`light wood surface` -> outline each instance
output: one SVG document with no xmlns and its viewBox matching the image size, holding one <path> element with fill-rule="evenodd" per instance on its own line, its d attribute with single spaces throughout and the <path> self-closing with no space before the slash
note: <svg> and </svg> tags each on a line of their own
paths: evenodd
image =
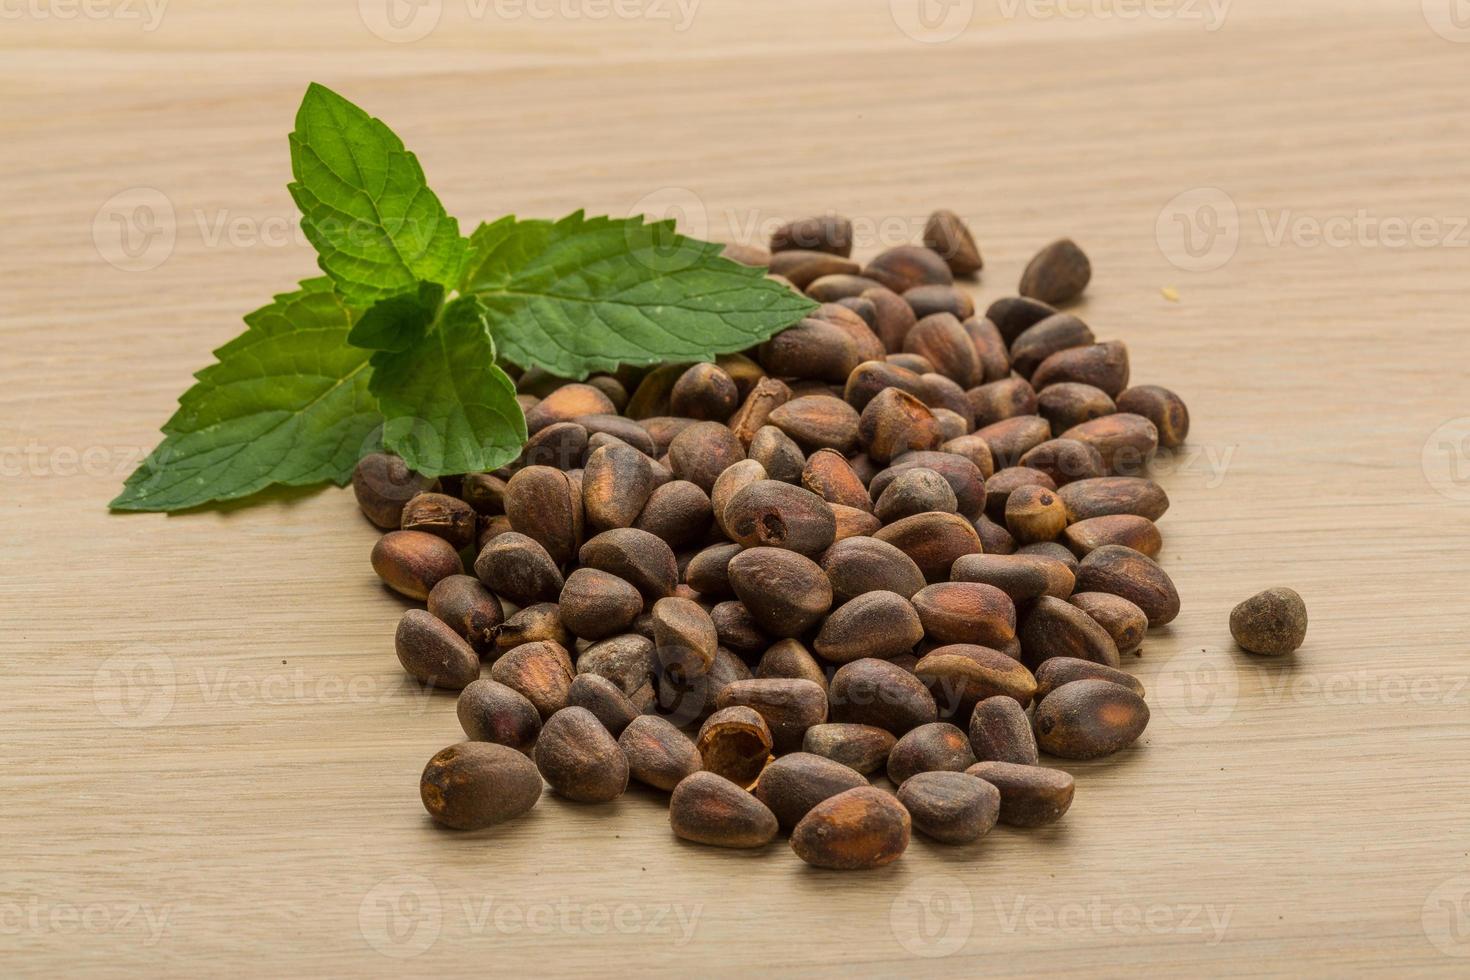
<svg viewBox="0 0 1470 980">
<path fill-rule="evenodd" d="M 1235 0 L 1216 31 L 1204 4 L 1063 3 L 979 1 L 967 33 L 937 44 L 900 31 L 886 1 L 703 0 L 686 30 L 658 18 L 532 17 L 446 0 L 438 28 L 414 43 L 375 37 L 352 1 L 172 0 L 153 27 L 143 4 L 7 3 L 0 38 L 0 331 L 0 609 L 0 972 L 11 975 L 734 975 L 1251 974 L 1460 973 L 1470 967 L 1470 660 L 1466 640 L 1470 489 L 1466 79 L 1470 48 L 1436 1 Z M 286 134 L 307 81 L 331 84 L 396 127 L 460 219 L 683 207 L 687 228 L 721 240 L 827 208 L 858 218 L 864 254 L 913 236 L 935 206 L 970 218 L 987 260 L 979 300 L 1010 294 L 1030 253 L 1064 233 L 1084 244 L 1097 271 L 1081 312 L 1102 336 L 1129 342 L 1136 379 L 1175 387 L 1194 411 L 1190 451 L 1159 477 L 1173 499 L 1163 557 L 1185 600 L 1180 620 L 1150 636 L 1134 668 L 1148 685 L 1154 720 L 1139 746 L 1110 760 L 1076 765 L 1077 803 L 1060 825 L 1038 833 L 1001 828 L 977 846 L 945 850 L 920 839 L 887 871 L 847 876 L 807 870 L 782 841 L 753 856 L 679 844 L 652 792 L 593 809 L 546 797 L 526 820 L 473 836 L 435 830 L 416 797 L 425 760 L 460 735 L 449 696 L 425 697 L 400 675 L 390 638 L 403 605 L 379 588 L 366 561 L 374 534 L 340 490 L 185 516 L 108 516 L 105 506 L 211 350 L 240 330 L 240 315 L 315 271 L 310 249 L 292 233 Z M 1277 583 L 1298 588 L 1312 611 L 1310 639 L 1295 658 L 1265 665 L 1233 650 L 1225 621 L 1234 602 Z M 114 214 L 130 217 L 141 199 L 178 228 L 172 246 L 121 262 Z M 1193 259 L 1177 247 L 1176 211 L 1228 233 Z M 1345 238 L 1314 242 L 1313 223 Z"/>
</svg>

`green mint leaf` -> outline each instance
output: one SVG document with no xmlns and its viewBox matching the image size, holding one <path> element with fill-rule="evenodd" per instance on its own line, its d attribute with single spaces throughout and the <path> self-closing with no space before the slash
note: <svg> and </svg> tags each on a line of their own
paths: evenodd
<svg viewBox="0 0 1470 980">
<path fill-rule="evenodd" d="M 248 496 L 274 484 L 298 486 L 330 481 L 343 485 L 382 419 L 368 390 L 369 354 L 346 344 L 353 314 L 333 291 L 331 280 L 320 278 L 302 283 L 299 291 L 283 295 L 245 318 L 248 330 L 214 352 L 218 362 L 196 373 L 197 382 L 180 399 L 180 407 L 163 428 L 165 439 L 130 478 L 111 508 L 132 511 L 171 511 Z"/>
<path fill-rule="evenodd" d="M 416 290 L 379 300 L 361 316 L 348 335 L 348 342 L 354 346 L 372 350 L 403 351 L 417 344 L 428 331 L 438 314 L 444 299 L 444 287 L 435 283 L 422 282 Z"/>
<path fill-rule="evenodd" d="M 418 161 L 386 125 L 327 88 L 312 83 L 302 101 L 290 142 L 294 181 L 289 188 L 303 215 L 303 230 L 318 252 L 320 265 L 349 303 L 359 306 L 414 289 L 421 280 L 452 286 L 457 282 L 466 248 L 457 224 L 428 187 Z"/>
<path fill-rule="evenodd" d="M 474 297 L 460 297 L 445 307 L 438 324 L 410 349 L 374 354 L 371 391 L 378 398 L 384 417 L 384 445 L 404 458 L 412 469 L 429 476 L 486 471 L 499 467 L 517 458 L 528 435 L 512 381 L 495 363 L 495 343 L 491 340 L 485 307 Z"/>
<path fill-rule="evenodd" d="M 539 366 L 562 377 L 582 378 L 595 371 L 611 371 L 622 363 L 646 365 L 669 361 L 700 361 L 753 346 L 806 316 L 817 305 L 783 285 L 767 279 L 763 270 L 739 265 L 720 256 L 721 247 L 677 234 L 671 221 L 648 224 L 639 218 L 586 217 L 579 211 L 559 221 L 501 219 L 475 230 L 459 290 L 476 295 L 488 309 L 502 353 L 514 364 Z"/>
</svg>

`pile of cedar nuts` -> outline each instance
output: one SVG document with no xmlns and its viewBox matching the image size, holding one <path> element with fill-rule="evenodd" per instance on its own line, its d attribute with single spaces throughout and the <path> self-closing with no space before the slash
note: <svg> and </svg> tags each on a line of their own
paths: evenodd
<svg viewBox="0 0 1470 980">
<path fill-rule="evenodd" d="M 1130 747 L 1150 719 L 1140 682 L 1119 668 L 1121 655 L 1138 652 L 1146 630 L 1176 618 L 1180 598 L 1156 557 L 1166 494 L 1141 471 L 1158 446 L 1178 447 L 1189 429 L 1186 406 L 1166 388 L 1130 385 L 1128 350 L 1057 307 L 1079 296 L 1091 277 L 1087 256 L 1067 239 L 1046 247 L 1026 268 L 1018 297 L 998 300 L 980 317 L 956 280 L 982 268 L 971 234 L 952 212 L 930 218 L 922 246 L 893 247 L 862 267 L 851 260 L 852 224 L 835 216 L 797 221 L 774 234 L 770 249 L 727 246 L 731 259 L 764 267 L 824 305 L 812 316 L 753 350 L 710 363 L 624 370 L 573 384 L 531 369 L 517 381 L 531 436 L 521 459 L 503 470 L 428 481 L 389 455 L 364 458 L 353 479 L 360 506 L 386 533 L 371 554 L 375 572 L 396 591 L 428 604 L 404 613 L 395 641 L 404 670 L 425 684 L 456 690 L 466 740 L 433 756 L 422 775 L 421 800 L 437 822 L 477 830 L 529 811 L 547 784 L 570 801 L 609 802 L 634 779 L 670 794 L 673 833 L 705 845 L 760 847 L 785 830 L 798 857 L 820 868 L 884 866 L 905 851 L 912 826 L 940 843 L 973 842 L 997 823 L 1034 827 L 1060 819 L 1073 800 L 1073 776 L 1039 764 L 1040 755 L 1089 760 Z M 881 770 L 897 794 L 868 783 Z"/>
</svg>

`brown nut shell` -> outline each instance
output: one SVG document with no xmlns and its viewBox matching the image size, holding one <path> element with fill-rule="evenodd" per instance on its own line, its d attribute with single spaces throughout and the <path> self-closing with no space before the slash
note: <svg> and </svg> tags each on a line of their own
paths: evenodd
<svg viewBox="0 0 1470 980">
<path fill-rule="evenodd" d="M 732 558 L 728 567 L 729 579 L 733 590 L 765 632 L 776 638 L 799 637 L 817 623 L 832 605 L 832 587 L 826 575 L 812 560 L 794 552 L 776 548 L 758 547 L 746 549 Z"/>
<path fill-rule="evenodd" d="M 1011 697 L 1024 707 L 1031 703 L 1036 687 L 1035 679 L 1025 666 L 1001 651 L 971 644 L 953 644 L 934 648 L 915 664 L 914 672 L 918 679 L 928 687 L 936 703 L 940 718 L 967 717 L 977 702 L 996 696 Z"/>
<path fill-rule="evenodd" d="M 1140 647 L 1148 628 L 1147 616 L 1137 605 L 1119 596 L 1098 592 L 1086 592 L 1072 595 L 1068 601 L 1085 612 L 1105 629 L 1113 639 L 1120 655 L 1134 652 Z"/>
<path fill-rule="evenodd" d="M 551 641 L 534 641 L 519 646 L 501 656 L 491 667 L 491 678 L 517 691 L 534 704 L 544 721 L 568 704 L 569 691 L 574 673 L 570 656 L 565 648 Z"/>
<path fill-rule="evenodd" d="M 595 803 L 611 801 L 625 792 L 630 774 L 628 761 L 618 743 L 591 712 L 579 707 L 565 707 L 546 720 L 534 751 L 536 767 L 555 792 L 571 801 Z"/>
<path fill-rule="evenodd" d="M 456 710 L 458 719 L 469 740 L 497 743 L 524 753 L 530 752 L 541 729 L 541 718 L 534 705 L 514 689 L 488 678 L 474 680 L 464 688 L 457 701 Z"/>
<path fill-rule="evenodd" d="M 701 755 L 691 740 L 668 720 L 655 715 L 641 715 L 630 723 L 617 738 L 617 744 L 626 758 L 630 777 L 657 789 L 671 792 L 684 778 L 702 769 Z"/>
<path fill-rule="evenodd" d="M 922 238 L 924 245 L 943 258 L 955 277 L 968 277 L 983 269 L 983 260 L 969 228 L 955 212 L 947 210 L 939 210 L 930 215 L 925 226 Z"/>
<path fill-rule="evenodd" d="M 769 843 L 779 831 L 777 820 L 767 807 L 740 786 L 712 772 L 697 772 L 687 777 L 675 787 L 670 798 L 670 824 L 675 835 L 686 840 L 707 845 L 734 848 L 757 848 Z"/>
<path fill-rule="evenodd" d="M 1151 479 L 1137 477 L 1104 477 L 1099 479 L 1081 480 L 1068 484 L 1057 491 L 1068 510 L 1069 520 L 1074 523 L 1097 517 L 1124 514 L 1131 514 L 1157 521 L 1169 509 L 1169 500 L 1163 489 Z"/>
<path fill-rule="evenodd" d="M 799 746 L 807 728 L 826 722 L 828 709 L 827 692 L 816 682 L 797 679 L 749 679 L 732 682 L 719 691 L 714 700 L 716 708 L 743 706 L 756 710 L 768 724 L 776 752 L 789 751 Z"/>
<path fill-rule="evenodd" d="M 1307 609 L 1300 595 L 1290 588 L 1278 587 L 1263 591 L 1236 606 L 1230 615 L 1230 627 L 1232 635 L 1243 649 L 1250 653 L 1267 656 L 1279 656 L 1294 652 L 1304 643 L 1307 630 Z"/>
<path fill-rule="evenodd" d="M 1121 670 L 1092 662 L 1068 657 L 1055 657 L 1044 662 L 1036 670 L 1038 701 L 1043 700 L 1053 691 L 1062 686 L 1075 681 L 1091 679 L 1101 680 L 1127 687 L 1141 698 L 1145 695 L 1144 685 L 1131 675 Z"/>
<path fill-rule="evenodd" d="M 428 611 L 453 629 L 482 657 L 494 651 L 495 639 L 504 620 L 504 613 L 501 601 L 473 576 L 456 575 L 440 580 L 430 592 L 427 601 Z"/>
<path fill-rule="evenodd" d="M 1149 718 L 1149 709 L 1143 699 L 1129 688 L 1100 679 L 1087 679 L 1070 682 L 1055 689 L 1037 705 L 1032 720 L 1040 749 L 1052 755 L 1075 760 L 1093 759 L 1112 754 L 1133 744 L 1146 728 Z"/>
<path fill-rule="evenodd" d="M 1044 557 L 1024 555 L 980 554 L 962 557 L 955 562 L 952 571 L 953 581 L 981 583 L 995 587 L 1006 593 L 1015 604 L 1045 595 L 1065 598 L 1073 594 L 1074 576 L 1064 563 Z"/>
<path fill-rule="evenodd" d="M 642 716 L 639 709 L 617 684 L 607 678 L 591 673 L 578 673 L 573 679 L 568 691 L 567 705 L 584 708 L 592 713 L 616 738 L 636 719 Z"/>
<path fill-rule="evenodd" d="M 747 706 L 738 705 L 714 711 L 705 721 L 699 730 L 696 743 L 704 768 L 743 787 L 751 786 L 765 767 L 773 746 L 773 739 L 769 727 L 760 713 Z"/>
<path fill-rule="evenodd" d="M 632 528 L 618 528 L 602 532 L 585 543 L 580 550 L 579 558 L 581 565 L 602 570 L 623 579 L 633 585 L 646 599 L 655 600 L 672 594 L 679 580 L 678 563 L 669 545 L 649 532 Z"/>
<path fill-rule="evenodd" d="M 1019 289 L 1021 295 L 1053 305 L 1065 304 L 1082 294 L 1090 280 L 1092 272 L 1088 257 L 1074 241 L 1064 238 L 1048 244 L 1030 261 L 1021 278 Z"/>
<path fill-rule="evenodd" d="M 445 578 L 464 573 L 463 565 L 455 547 L 440 537 L 420 531 L 400 531 L 389 531 L 375 543 L 371 556 L 372 567 L 385 584 L 401 594 L 419 600 L 425 600 L 434 586 Z"/>
<path fill-rule="evenodd" d="M 1013 600 L 999 588 L 978 582 L 943 582 L 928 586 L 916 594 L 912 601 L 929 639 L 941 644 L 975 644 L 986 647 L 1003 647 L 1015 637 L 1017 611 Z"/>
<path fill-rule="evenodd" d="M 1005 762 L 1021 765 L 1037 765 L 1040 758 L 1030 720 L 1025 710 L 1015 699 L 1004 696 L 993 696 L 977 702 L 970 718 L 968 729 L 969 742 L 977 760 Z M 1038 693 L 1040 688 L 1038 674 Z"/>
<path fill-rule="evenodd" d="M 526 535 L 515 531 L 508 531 L 498 535 L 484 547 L 475 562 L 475 574 L 490 590 L 516 604 L 524 606 L 558 599 L 565 585 L 565 580 L 557 563 L 540 543 Z"/>
<path fill-rule="evenodd" d="M 966 734 L 954 725 L 943 722 L 935 722 L 917 727 L 900 738 L 892 749 L 887 762 L 887 775 L 895 786 L 901 786 L 912 777 L 924 772 L 947 771 L 961 773 L 977 761 Z"/>
<path fill-rule="evenodd" d="M 836 520 L 829 503 L 810 490 L 773 480 L 757 480 L 737 490 L 723 508 L 724 527 L 734 541 L 747 548 L 767 547 L 782 548 L 813 557 L 824 552 L 835 542 Z"/>
<path fill-rule="evenodd" d="M 833 721 L 874 726 L 901 735 L 920 725 L 936 721 L 939 715 L 934 699 L 928 688 L 912 673 L 897 664 L 877 659 L 864 659 L 844 665 L 833 674 L 828 693 Z"/>
<path fill-rule="evenodd" d="M 1062 541 L 1079 557 L 1084 557 L 1091 552 L 1106 545 L 1122 545 L 1156 559 L 1162 547 L 1162 537 L 1156 525 L 1147 518 L 1130 514 L 1116 514 L 1086 519 L 1069 525 L 1063 533 Z"/>
<path fill-rule="evenodd" d="M 827 395 L 808 395 L 795 398 L 772 411 L 769 417 L 769 424 L 776 426 L 809 453 L 826 447 L 847 454 L 855 447 L 859 439 L 859 412 L 842 399 Z"/>
<path fill-rule="evenodd" d="M 592 568 L 578 568 L 567 578 L 559 599 L 559 610 L 563 623 L 571 633 L 584 639 L 599 640 L 627 631 L 643 609 L 643 598 L 635 587 L 614 575 Z"/>
<path fill-rule="evenodd" d="M 564 565 L 575 557 L 583 535 L 583 511 L 581 491 L 563 471 L 544 466 L 529 466 L 517 472 L 508 483 L 505 500 L 506 512 L 515 530 L 539 542 L 557 564 Z"/>
<path fill-rule="evenodd" d="M 902 784 L 897 793 L 898 801 L 910 812 L 913 827 L 938 842 L 948 844 L 967 844 L 979 839 L 992 829 L 998 821 L 1001 797 L 999 791 L 991 784 L 962 772 L 932 771 L 917 774 Z"/>
<path fill-rule="evenodd" d="M 814 641 L 814 649 L 825 661 L 841 664 L 865 658 L 887 659 L 911 651 L 924 637 L 924 628 L 913 605 L 901 595 L 886 591 L 872 591 L 858 596 L 838 608 L 829 615 Z"/>
<path fill-rule="evenodd" d="M 917 564 L 894 545 L 872 537 L 858 536 L 837 541 L 821 558 L 821 567 L 827 576 L 836 602 L 845 602 L 863 594 L 879 591 L 893 592 L 907 599 L 925 587 L 925 579 Z"/>
<path fill-rule="evenodd" d="M 425 685 L 460 691 L 480 676 L 480 658 L 474 649 L 448 625 L 424 610 L 410 609 L 405 612 L 398 625 L 395 637 L 395 646 L 399 661 L 407 673 Z"/>
<path fill-rule="evenodd" d="M 981 553 L 981 544 L 974 527 L 968 520 L 958 514 L 928 513 L 902 519 L 879 530 L 873 537 L 896 547 L 914 561 L 929 582 L 942 582 L 947 580 L 954 561 L 964 555 Z"/>
<path fill-rule="evenodd" d="M 1079 608 L 1063 600 L 1044 595 L 1036 600 L 1023 619 L 1019 633 L 1024 663 L 1034 670 L 1052 657 L 1071 657 L 1115 667 L 1119 664 L 1118 650 L 1110 634 L 1099 624 Z"/>
<path fill-rule="evenodd" d="M 1170 577 L 1154 560 L 1140 553 L 1119 545 L 1106 545 L 1089 553 L 1080 563 L 1076 586 L 1078 592 L 1104 592 L 1119 596 L 1135 604 L 1146 614 L 1150 627 L 1158 627 L 1173 621 L 1180 611 L 1180 597 Z"/>
<path fill-rule="evenodd" d="M 983 761 L 969 768 L 966 772 L 991 784 L 999 790 L 1001 796 L 999 821 L 1011 826 L 1036 827 L 1048 825 L 1060 819 L 1070 807 L 1075 793 L 1075 781 L 1071 775 L 1061 770 L 993 761 Z"/>
<path fill-rule="evenodd" d="M 1187 439 L 1190 421 L 1187 407 L 1180 397 L 1169 389 L 1154 385 L 1131 387 L 1117 396 L 1118 411 L 1140 415 L 1148 419 L 1157 429 L 1160 446 L 1171 449 L 1180 447 Z"/>
<path fill-rule="evenodd" d="M 894 796 L 872 787 L 858 787 L 824 801 L 813 808 L 792 831 L 791 845 L 796 854 L 805 862 L 816 867 L 840 870 L 862 870 L 880 867 L 891 863 L 901 856 L 909 843 L 911 822 L 909 813 Z"/>
<path fill-rule="evenodd" d="M 421 777 L 421 800 L 432 818 L 441 825 L 460 830 L 478 830 L 518 817 L 533 808 L 542 793 L 542 782 L 534 764 L 522 753 L 506 746 L 489 742 L 475 741 L 462 743 L 444 749 L 431 758 Z"/>
<path fill-rule="evenodd" d="M 386 531 L 400 528 L 402 512 L 407 502 L 417 495 L 431 490 L 439 481 L 413 472 L 400 457 L 382 453 L 372 453 L 363 457 L 354 468 L 352 479 L 354 494 L 361 510 L 373 524 Z"/>
<path fill-rule="evenodd" d="M 824 757 L 803 752 L 795 752 L 776 759 L 762 771 L 754 793 L 776 816 L 782 829 L 791 829 L 817 804 L 847 790 L 868 785 L 867 780 L 855 770 Z"/>
</svg>

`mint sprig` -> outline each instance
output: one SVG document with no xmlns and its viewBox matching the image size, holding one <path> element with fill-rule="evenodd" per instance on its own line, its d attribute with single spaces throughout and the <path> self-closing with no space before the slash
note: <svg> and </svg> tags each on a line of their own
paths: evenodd
<svg viewBox="0 0 1470 980">
<path fill-rule="evenodd" d="M 326 278 L 311 279 L 246 318 L 247 331 L 215 352 L 218 362 L 199 372 L 163 431 L 164 438 L 111 504 L 117 510 L 174 511 L 248 496 L 273 485 L 345 484 L 361 454 L 385 447 L 428 476 L 496 469 L 517 457 L 526 439 L 526 427 L 510 377 L 497 365 L 497 353 L 520 367 L 537 366 L 571 379 L 626 364 L 697 361 L 754 346 L 809 313 L 816 305 L 761 273 L 720 257 L 720 247 L 677 234 L 672 223 L 571 215 L 559 221 L 499 219 L 465 239 L 428 185 L 417 159 L 385 124 L 321 85 L 307 90 L 290 137 L 294 197 Z"/>
</svg>

